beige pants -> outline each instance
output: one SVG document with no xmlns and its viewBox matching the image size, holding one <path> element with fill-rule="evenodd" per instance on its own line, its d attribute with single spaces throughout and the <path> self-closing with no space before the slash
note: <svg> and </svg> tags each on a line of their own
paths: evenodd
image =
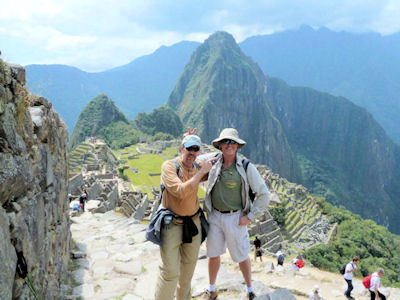
<svg viewBox="0 0 400 300">
<path fill-rule="evenodd" d="M 177 286 L 176 300 L 187 300 L 191 299 L 191 281 L 197 261 L 199 249 L 201 242 L 201 229 L 200 218 L 193 220 L 200 232 L 192 238 L 192 243 L 182 243 L 182 225 L 170 224 L 170 228 L 162 231 L 162 239 L 163 243 L 160 249 L 160 253 L 162 261 L 159 268 L 160 270 L 156 286 L 155 300 L 172 300 Z"/>
</svg>

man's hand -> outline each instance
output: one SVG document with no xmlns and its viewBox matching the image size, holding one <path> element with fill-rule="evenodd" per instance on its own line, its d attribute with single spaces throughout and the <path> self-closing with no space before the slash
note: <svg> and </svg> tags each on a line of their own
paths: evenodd
<svg viewBox="0 0 400 300">
<path fill-rule="evenodd" d="M 199 183 L 205 175 L 209 172 L 213 165 L 213 161 L 217 160 L 219 158 L 215 157 L 203 162 L 199 172 L 196 173 L 189 181 L 192 186 L 197 188 Z"/>
<path fill-rule="evenodd" d="M 203 162 L 202 166 L 200 170 L 200 172 L 204 175 L 208 173 L 212 167 L 214 162 L 218 159 L 218 157 L 214 157 L 212 158 L 207 160 Z"/>
<path fill-rule="evenodd" d="M 192 131 L 190 127 L 187 127 L 187 129 L 188 131 L 184 133 L 184 137 L 186 137 L 186 136 L 195 134 L 197 130 L 197 128 L 193 128 L 193 129 Z"/>
<path fill-rule="evenodd" d="M 246 216 L 241 216 L 239 219 L 239 226 L 246 226 L 250 224 L 251 224 L 251 220 Z"/>
</svg>

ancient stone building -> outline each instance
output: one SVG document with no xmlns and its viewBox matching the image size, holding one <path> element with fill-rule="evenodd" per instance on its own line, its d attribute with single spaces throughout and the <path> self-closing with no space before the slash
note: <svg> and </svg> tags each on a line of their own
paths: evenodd
<svg viewBox="0 0 400 300">
<path fill-rule="evenodd" d="M 33 294 L 16 270 L 23 269 L 23 258 L 25 259 L 28 275 L 33 288 L 42 299 L 60 299 L 62 293 L 60 288 L 64 277 L 67 273 L 67 262 L 69 258 L 70 240 L 67 193 L 68 167 L 66 157 L 67 129 L 64 123 L 54 111 L 50 102 L 43 98 L 29 94 L 25 86 L 25 69 L 20 66 L 7 64 L 0 59 L 0 229 L 0 299 L 33 299 Z"/>
</svg>

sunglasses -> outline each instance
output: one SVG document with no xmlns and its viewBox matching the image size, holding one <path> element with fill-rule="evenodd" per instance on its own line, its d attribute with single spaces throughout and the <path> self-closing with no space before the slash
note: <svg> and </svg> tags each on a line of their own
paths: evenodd
<svg viewBox="0 0 400 300">
<path fill-rule="evenodd" d="M 192 152 L 197 152 L 201 149 L 199 147 L 195 146 L 189 146 L 191 147 L 187 147 L 186 150 Z"/>
<path fill-rule="evenodd" d="M 226 145 L 231 144 L 236 144 L 236 141 L 229 139 L 224 139 L 220 141 L 222 142 L 220 143 L 228 144 Z"/>
</svg>

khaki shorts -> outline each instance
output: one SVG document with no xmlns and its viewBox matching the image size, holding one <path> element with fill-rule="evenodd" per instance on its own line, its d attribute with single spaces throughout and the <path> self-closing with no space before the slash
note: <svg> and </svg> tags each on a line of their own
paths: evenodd
<svg viewBox="0 0 400 300">
<path fill-rule="evenodd" d="M 213 209 L 211 213 L 208 215 L 209 229 L 206 242 L 207 246 L 207 257 L 217 257 L 225 253 L 227 247 L 233 260 L 234 261 L 240 263 L 247 259 L 250 251 L 250 244 L 247 226 L 239 226 L 239 219 L 243 212 L 239 211 L 232 213 L 223 214 Z"/>
</svg>

